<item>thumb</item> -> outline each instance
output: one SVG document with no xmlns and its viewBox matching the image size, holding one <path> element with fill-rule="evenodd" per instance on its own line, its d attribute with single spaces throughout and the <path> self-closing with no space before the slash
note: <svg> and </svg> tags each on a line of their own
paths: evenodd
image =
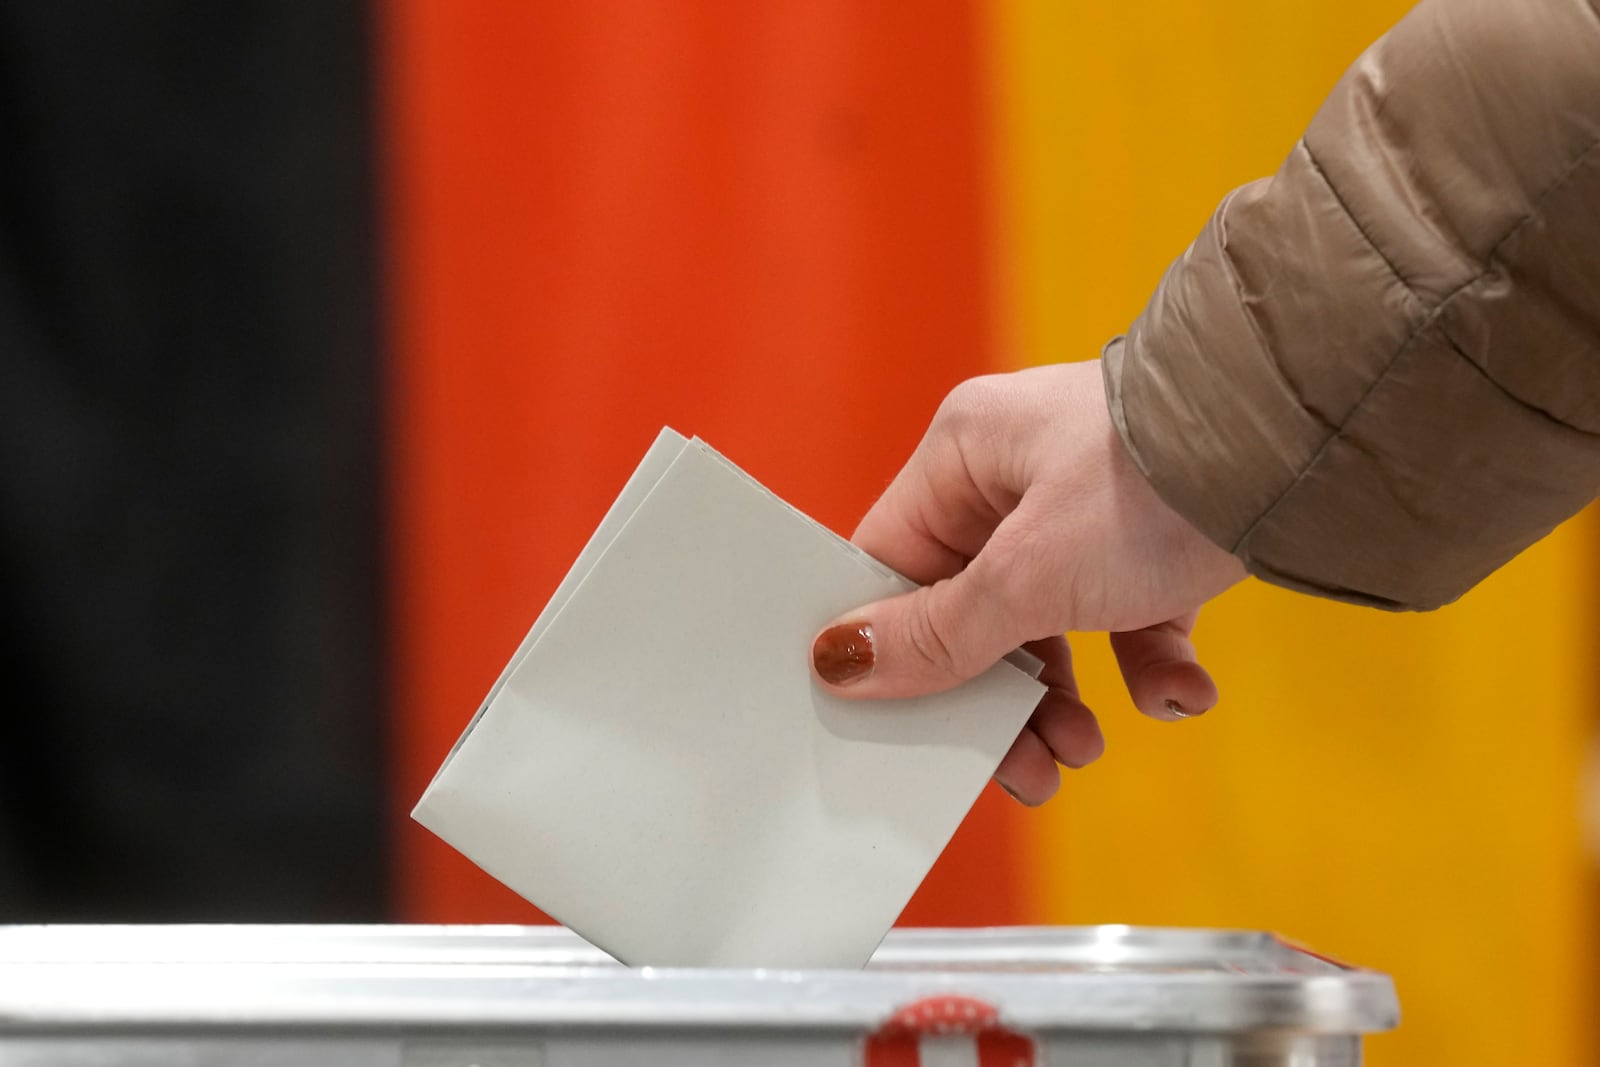
<svg viewBox="0 0 1600 1067">
<path fill-rule="evenodd" d="M 998 589 L 987 581 L 982 552 L 967 569 L 954 576 L 903 595 L 869 604 L 834 620 L 813 640 L 812 659 L 815 676 L 831 693 L 853 699 L 903 698 L 944 691 L 972 678 L 1035 635 L 1019 632 L 1011 613 L 1004 611 Z"/>
</svg>

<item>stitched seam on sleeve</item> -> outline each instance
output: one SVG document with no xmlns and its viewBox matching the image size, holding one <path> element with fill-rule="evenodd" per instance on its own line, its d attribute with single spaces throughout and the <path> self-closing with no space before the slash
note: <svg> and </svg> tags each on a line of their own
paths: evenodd
<svg viewBox="0 0 1600 1067">
<path fill-rule="evenodd" d="M 1275 513 L 1323 460 L 1334 443 L 1342 437 L 1350 421 L 1363 410 L 1367 402 L 1390 375 L 1399 361 L 1456 300 L 1482 283 L 1497 266 L 1501 249 L 1528 225 L 1541 217 L 1541 209 L 1549 196 L 1563 187 L 1600 149 L 1600 136 L 1589 142 L 1535 198 L 1530 211 L 1516 221 L 1491 247 L 1476 273 L 1443 297 L 1429 310 L 1395 351 L 1381 372 L 1374 377 L 1355 404 L 1319 447 L 1302 470 L 1235 542 L 1230 551 L 1237 555 L 1261 526 Z M 1379 256 L 1384 256 L 1357 222 L 1321 167 L 1316 165 L 1317 172 L 1352 223 Z M 1504 395 L 1513 400 L 1518 400 L 1485 373 L 1485 377 Z M 1451 349 L 1460 358 L 1473 363 L 1452 344 Z M 1307 143 L 1307 151 L 1315 165 L 1315 157 Z"/>
<path fill-rule="evenodd" d="M 1226 275 L 1233 296 L 1237 302 L 1245 288 L 1232 255 L 1228 251 L 1228 208 L 1245 187 L 1241 187 L 1229 193 L 1220 204 L 1214 216 L 1215 235 L 1219 265 Z M 1281 383 L 1288 387 L 1282 368 L 1271 358 L 1273 349 L 1262 332 L 1255 315 L 1246 312 L 1241 316 L 1256 346 Z M 1302 139 L 1297 148 L 1304 147 L 1309 158 L 1309 148 Z"/>
<path fill-rule="evenodd" d="M 1452 351 L 1503 397 L 1525 411 L 1563 429 L 1587 438 L 1600 439 L 1600 432 L 1575 425 L 1550 411 L 1513 393 L 1493 377 L 1487 369 L 1470 357 L 1442 319 L 1439 323 L 1439 335 L 1449 346 Z"/>
<path fill-rule="evenodd" d="M 1303 138 L 1300 142 L 1312 167 L 1355 230 L 1385 265 L 1394 277 L 1409 293 L 1423 300 L 1394 262 L 1364 225 L 1330 178 L 1313 151 L 1307 139 Z"/>
</svg>

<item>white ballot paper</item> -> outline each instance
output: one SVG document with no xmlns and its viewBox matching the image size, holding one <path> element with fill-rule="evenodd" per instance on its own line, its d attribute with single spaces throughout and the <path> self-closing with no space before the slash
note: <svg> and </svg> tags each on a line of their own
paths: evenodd
<svg viewBox="0 0 1600 1067">
<path fill-rule="evenodd" d="M 1022 651 L 955 690 L 929 697 L 870 703 L 839 701 L 813 682 L 809 646 L 819 628 L 853 607 L 914 588 L 909 582 L 779 499 L 704 443 L 663 430 L 420 799 L 412 816 L 496 878 L 622 962 L 633 965 L 852 968 L 864 965 L 952 835 L 1043 694 L 1038 661 Z"/>
</svg>

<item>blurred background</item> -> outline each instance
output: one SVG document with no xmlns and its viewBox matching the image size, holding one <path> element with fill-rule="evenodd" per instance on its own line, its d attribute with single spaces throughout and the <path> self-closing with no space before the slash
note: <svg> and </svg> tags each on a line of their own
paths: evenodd
<svg viewBox="0 0 1600 1067">
<path fill-rule="evenodd" d="M 25 3 L 0 8 L 0 564 L 8 681 L 0 762 L 0 920 L 539 921 L 540 915 L 406 819 L 411 805 L 660 425 L 703 436 L 800 508 L 845 534 L 910 452 L 942 394 L 965 376 L 1087 357 L 1126 325 L 1229 188 L 1274 170 L 1343 69 L 1410 6 L 1404 0 L 1012 3 L 331 0 L 322 5 L 168 0 L 140 5 Z M 1371 1042 L 1372 1064 L 1595 1063 L 1597 904 L 1589 780 L 1597 711 L 1596 530 L 1581 516 L 1450 609 L 1430 616 L 1385 616 L 1246 583 L 1208 609 L 1197 638 L 1224 698 L 1202 721 L 1153 724 L 1129 708 L 1101 636 L 1076 641 L 1085 695 L 1102 714 L 1109 752 L 1044 809 L 1027 812 L 989 790 L 904 918 L 915 924 L 1110 923 L 1264 927 L 1397 977 L 1406 1017 L 1401 1031 Z"/>
</svg>

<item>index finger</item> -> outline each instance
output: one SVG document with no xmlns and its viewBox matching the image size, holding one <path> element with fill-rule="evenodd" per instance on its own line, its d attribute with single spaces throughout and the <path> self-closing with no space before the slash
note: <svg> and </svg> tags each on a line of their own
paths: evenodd
<svg viewBox="0 0 1600 1067">
<path fill-rule="evenodd" d="M 991 507 L 967 476 L 958 458 L 947 455 L 949 449 L 931 445 L 925 440 L 856 527 L 850 539 L 859 547 L 912 580 L 925 585 L 958 574 L 982 548 L 1004 516 Z"/>
</svg>

